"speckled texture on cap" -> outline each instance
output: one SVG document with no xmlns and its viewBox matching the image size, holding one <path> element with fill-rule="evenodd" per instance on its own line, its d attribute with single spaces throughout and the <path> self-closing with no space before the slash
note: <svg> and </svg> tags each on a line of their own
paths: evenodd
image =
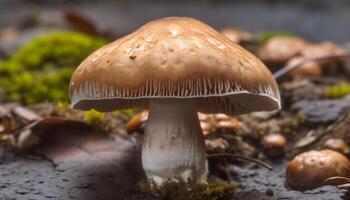
<svg viewBox="0 0 350 200">
<path fill-rule="evenodd" d="M 156 20 L 148 23 L 134 32 L 111 43 L 97 50 L 84 60 L 73 74 L 70 85 L 70 94 L 73 107 L 85 110 L 93 108 L 102 111 L 111 111 L 116 109 L 132 107 L 147 107 L 150 98 L 196 98 L 199 111 L 210 113 L 219 112 L 229 114 L 237 114 L 255 111 L 280 109 L 280 98 L 277 84 L 270 72 L 258 58 L 234 43 L 207 25 L 195 19 L 182 17 L 173 17 Z"/>
</svg>

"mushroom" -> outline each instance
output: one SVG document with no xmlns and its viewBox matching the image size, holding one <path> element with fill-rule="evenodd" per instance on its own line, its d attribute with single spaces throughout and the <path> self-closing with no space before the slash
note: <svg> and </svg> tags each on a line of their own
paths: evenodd
<svg viewBox="0 0 350 200">
<path fill-rule="evenodd" d="M 251 33 L 245 32 L 244 31 L 233 28 L 225 28 L 221 30 L 220 33 L 227 37 L 234 42 L 238 44 L 241 44 L 243 42 L 250 42 L 255 40 L 255 38 Z"/>
<path fill-rule="evenodd" d="M 302 56 L 306 58 L 314 57 L 331 56 L 341 55 L 345 52 L 344 51 L 331 42 L 322 42 L 324 43 L 317 44 L 313 44 L 306 46 L 301 53 Z M 319 65 L 320 65 L 321 70 L 328 73 L 333 73 L 339 70 L 340 69 L 335 66 L 343 66 L 346 60 L 342 59 L 327 59 L 329 60 L 314 61 Z"/>
<path fill-rule="evenodd" d="M 227 116 L 223 116 L 223 114 L 217 114 L 219 115 L 215 115 L 215 120 L 216 118 L 215 125 L 216 129 L 222 129 L 223 131 L 228 130 L 226 131 L 237 132 L 240 128 L 240 123 L 236 118 Z"/>
<path fill-rule="evenodd" d="M 228 27 L 223 29 L 219 32 L 228 38 L 232 41 L 247 49 L 249 51 L 255 53 L 258 46 L 259 45 L 257 40 L 255 36 L 252 34 L 248 32 L 240 30 L 235 28 Z"/>
<path fill-rule="evenodd" d="M 345 154 L 349 154 L 350 150 L 350 148 L 346 142 L 342 139 L 338 138 L 331 138 L 327 140 L 326 140 L 323 146 L 325 147 L 323 148 L 331 149 L 339 152 Z"/>
<path fill-rule="evenodd" d="M 280 156 L 284 153 L 284 149 L 287 143 L 285 138 L 283 135 L 279 134 L 275 133 L 277 134 L 270 134 L 265 136 L 262 141 L 262 145 L 265 152 L 269 157 L 276 158 Z"/>
<path fill-rule="evenodd" d="M 290 59 L 301 54 L 301 51 L 307 46 L 307 42 L 302 39 L 297 37 L 283 36 L 276 36 L 267 41 L 259 50 L 258 52 L 258 56 L 262 61 L 275 64 L 284 64 Z"/>
<path fill-rule="evenodd" d="M 290 186 L 296 189 L 302 190 L 311 189 L 324 185 L 324 181 L 328 178 L 336 176 L 350 177 L 350 161 L 343 155 L 335 151 L 326 149 L 326 150 L 317 151 L 315 150 L 305 152 L 296 156 L 288 165 L 286 175 L 287 181 Z"/>
<path fill-rule="evenodd" d="M 303 57 L 315 57 L 329 55 L 341 55 L 343 54 L 343 50 L 336 46 L 334 43 L 330 42 L 323 42 L 319 44 L 312 44 L 305 46 L 307 47 L 303 49 L 301 53 Z M 326 65 L 331 63 L 335 61 L 332 60 L 326 60 L 322 61 L 317 61 L 319 62 L 323 65 Z"/>
<path fill-rule="evenodd" d="M 123 108 L 138 107 L 148 108 L 149 114 L 144 136 L 144 141 L 142 149 L 142 162 L 143 168 L 148 178 L 153 179 L 155 183 L 160 184 L 169 179 L 174 180 L 194 181 L 200 183 L 206 182 L 208 171 L 204 139 L 197 115 L 197 110 L 206 113 L 212 113 L 239 114 L 256 111 L 271 111 L 280 108 L 280 97 L 277 84 L 270 72 L 260 60 L 209 26 L 195 19 L 183 17 L 170 17 L 149 22 L 134 32 L 115 41 L 99 49 L 85 59 L 72 75 L 70 86 L 70 95 L 73 108 L 85 110 L 94 109 L 105 112 Z"/>
</svg>

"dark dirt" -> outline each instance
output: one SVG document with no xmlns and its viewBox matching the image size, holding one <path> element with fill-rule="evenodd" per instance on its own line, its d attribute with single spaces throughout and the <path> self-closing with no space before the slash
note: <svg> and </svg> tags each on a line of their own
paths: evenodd
<svg viewBox="0 0 350 200">
<path fill-rule="evenodd" d="M 22 153 L 14 154 L 2 147 L 2 156 L 10 154 L 0 166 L 0 200 L 18 200 L 71 199 L 102 200 L 114 199 L 129 199 L 135 192 L 137 182 L 145 178 L 140 161 L 140 145 L 120 137 L 112 137 L 93 134 L 89 132 L 73 131 L 61 133 L 57 130 L 50 133 L 50 139 L 46 139 L 46 144 L 35 148 L 36 156 L 31 156 Z M 340 190 L 334 187 L 328 186 L 305 192 L 299 192 L 288 189 L 284 184 L 284 173 L 286 162 L 270 162 L 274 168 L 273 172 L 253 165 L 241 167 L 232 164 L 227 166 L 225 172 L 218 170 L 218 165 L 212 169 L 218 174 L 227 173 L 228 180 L 240 184 L 241 189 L 233 199 L 238 200 L 258 200 L 297 199 L 340 200 L 346 190 Z M 71 140 L 66 140 L 68 136 Z"/>
<path fill-rule="evenodd" d="M 50 139 L 46 139 L 45 145 L 40 146 L 35 149 L 36 156 L 19 156 L 8 158 L 6 162 L 0 165 L 0 200 L 11 199 L 26 200 L 33 199 L 37 200 L 46 199 L 84 199 L 88 200 L 109 199 L 128 199 L 135 191 L 135 184 L 144 177 L 141 165 L 141 161 L 139 147 L 136 143 L 119 137 L 112 138 L 105 135 L 82 131 L 74 131 L 61 133 L 53 130 L 50 134 Z M 10 154 L 10 150 L 3 150 L 3 154 Z"/>
<path fill-rule="evenodd" d="M 261 168 L 257 168 L 253 166 L 249 167 L 244 167 L 230 166 L 227 171 L 229 175 L 229 179 L 240 184 L 242 191 L 249 191 L 259 191 L 260 195 L 254 198 L 256 200 L 260 200 L 264 199 L 268 200 L 276 199 L 280 200 L 285 199 L 290 199 L 315 200 L 313 199 L 322 200 L 340 200 L 342 195 L 347 191 L 343 190 L 340 190 L 332 186 L 325 186 L 316 189 L 303 192 L 296 191 L 292 190 L 285 185 L 285 171 L 287 163 L 286 161 L 282 161 L 278 162 L 270 163 L 275 168 L 271 171 Z"/>
<path fill-rule="evenodd" d="M 334 121 L 338 119 L 342 114 L 347 112 L 350 108 L 350 96 L 348 96 L 341 99 L 329 100 L 317 100 L 309 101 L 305 100 L 297 102 L 295 106 L 294 107 L 304 116 L 305 120 L 305 122 L 310 123 L 329 123 Z"/>
</svg>

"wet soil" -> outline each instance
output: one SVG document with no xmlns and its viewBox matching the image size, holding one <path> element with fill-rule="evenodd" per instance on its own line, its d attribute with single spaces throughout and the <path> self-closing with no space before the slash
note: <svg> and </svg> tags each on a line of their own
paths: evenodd
<svg viewBox="0 0 350 200">
<path fill-rule="evenodd" d="M 113 141 L 116 147 L 115 150 L 109 150 L 96 156 L 89 155 L 87 158 L 72 160 L 61 160 L 58 162 L 49 158 L 44 158 L 40 156 L 16 156 L 13 161 L 8 161 L 0 165 L 0 200 L 19 200 L 70 199 L 100 200 L 119 199 L 128 199 L 133 193 L 135 188 L 135 184 L 144 177 L 140 161 L 140 153 L 137 145 L 129 141 L 119 138 Z"/>
<path fill-rule="evenodd" d="M 233 165 L 229 167 L 227 171 L 229 174 L 229 180 L 239 183 L 242 191 L 248 195 L 251 192 L 259 193 L 263 196 L 258 196 L 253 199 L 276 199 L 281 200 L 288 199 L 292 200 L 296 199 L 311 200 L 317 199 L 318 200 L 338 200 L 342 199 L 342 197 L 347 191 L 338 189 L 332 186 L 325 186 L 312 190 L 302 192 L 293 190 L 286 186 L 285 181 L 285 171 L 287 163 L 285 160 L 283 161 L 269 163 L 275 168 L 271 171 L 262 168 L 258 168 L 254 166 L 248 167 L 238 167 Z M 267 195 L 267 197 L 262 195 Z"/>
<path fill-rule="evenodd" d="M 78 154 L 74 154 L 75 156 L 66 157 L 62 154 L 53 153 L 52 149 L 62 148 L 62 144 L 48 143 L 43 146 L 37 147 L 35 153 L 31 154 L 15 153 L 1 146 L 2 154 L 0 168 L 0 199 L 5 200 L 22 200 L 71 199 L 102 200 L 130 199 L 135 193 L 137 183 L 145 178 L 141 165 L 140 150 L 140 145 L 134 142 L 119 137 L 107 138 L 98 142 L 93 144 L 86 140 L 78 142 L 80 147 L 88 155 Z M 287 161 L 268 161 L 274 168 L 272 171 L 252 165 L 239 167 L 241 166 L 231 164 L 223 165 L 218 164 L 211 169 L 213 173 L 219 175 L 226 174 L 220 178 L 226 176 L 227 180 L 240 185 L 240 191 L 231 199 L 240 200 L 257 200 L 298 199 L 338 200 L 345 199 L 346 191 L 338 189 L 332 186 L 326 186 L 316 189 L 304 192 L 294 191 L 285 186 L 284 172 Z M 73 134 L 72 138 L 76 138 L 77 134 Z M 52 151 L 47 151 L 49 145 Z M 107 144 L 114 144 L 106 148 Z M 67 149 L 72 148 L 68 144 Z"/>
</svg>

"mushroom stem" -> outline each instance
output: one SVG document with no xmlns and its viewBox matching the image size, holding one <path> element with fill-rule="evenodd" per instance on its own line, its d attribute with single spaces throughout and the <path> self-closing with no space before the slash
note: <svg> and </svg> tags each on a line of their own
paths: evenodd
<svg viewBox="0 0 350 200">
<path fill-rule="evenodd" d="M 142 162 L 144 170 L 148 178 L 153 179 L 158 185 L 169 179 L 176 180 L 182 179 L 184 181 L 190 180 L 198 183 L 202 183 L 206 182 L 208 170 L 206 156 L 204 137 L 199 122 L 196 109 L 196 101 L 193 99 L 151 99 L 149 103 L 149 117 L 145 131 L 144 142 L 142 149 Z"/>
</svg>

